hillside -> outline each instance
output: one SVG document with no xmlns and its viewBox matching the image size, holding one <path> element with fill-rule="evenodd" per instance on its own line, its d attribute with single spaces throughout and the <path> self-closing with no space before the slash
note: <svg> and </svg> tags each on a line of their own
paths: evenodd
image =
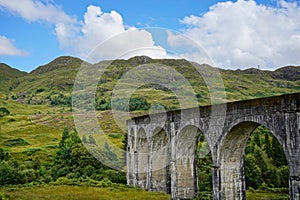
<svg viewBox="0 0 300 200">
<path fill-rule="evenodd" d="M 25 72 L 23 72 L 13 68 L 3 63 L 0 63 L 0 95 L 7 94 L 17 85 L 21 82 L 20 81 L 19 79 L 28 74 Z"/>
<path fill-rule="evenodd" d="M 21 72 L 4 64 L 0 64 L 0 91 L 0 108 L 4 107 L 10 114 L 0 118 L 0 156 L 5 157 L 0 166 L 0 171 L 7 172 L 9 180 L 13 182 L 19 180 L 26 184 L 49 183 L 53 185 L 79 185 L 84 186 L 92 184 L 102 187 L 107 184 L 124 183 L 125 175 L 104 167 L 88 154 L 82 144 L 104 157 L 111 154 L 122 164 L 124 160 L 122 152 L 105 146 L 103 139 L 100 134 L 88 134 L 85 138 L 73 131 L 74 123 L 71 104 L 74 80 L 83 61 L 77 58 L 66 56 L 58 58 L 47 64 L 39 67 L 30 73 Z M 195 64 L 201 71 L 201 75 L 191 63 L 185 60 L 163 59 L 154 59 L 144 56 L 140 56 L 125 60 L 105 61 L 92 65 L 88 63 L 84 64 L 103 72 L 102 78 L 99 77 L 96 95 L 96 113 L 98 122 L 110 142 L 121 150 L 126 139 L 126 124 L 116 124 L 111 107 L 112 91 L 117 88 L 120 92 L 116 99 L 117 116 L 123 119 L 123 123 L 128 117 L 125 112 L 130 111 L 131 117 L 147 113 L 149 108 L 154 109 L 156 104 L 160 104 L 167 110 L 175 109 L 180 107 L 176 93 L 187 94 L 189 87 L 183 83 L 185 79 L 192 86 L 193 94 L 200 105 L 210 104 L 210 96 L 205 80 L 212 80 L 215 92 L 221 92 L 224 83 L 226 95 L 226 101 L 233 101 L 291 93 L 300 92 L 300 67 L 288 66 L 272 71 L 265 71 L 253 68 L 242 70 L 228 70 L 218 69 L 223 80 L 221 84 L 214 81 L 216 77 L 216 68 L 206 65 Z M 274 174 L 279 177 L 285 177 L 288 168 L 283 165 L 276 169 L 273 165 L 274 157 L 268 157 L 265 152 L 266 144 L 259 146 L 261 141 L 269 141 L 264 137 L 268 133 L 263 129 L 259 129 L 252 139 L 250 137 L 247 150 L 250 154 L 245 161 L 252 161 L 252 154 L 262 154 L 268 170 L 249 170 L 254 172 L 250 178 L 254 177 L 252 183 L 255 190 L 258 182 L 255 175 L 260 177 L 262 172 Z M 211 175 L 205 171 L 201 187 L 205 187 L 205 190 L 210 191 L 210 185 Z M 137 89 L 133 92 L 129 108 L 123 107 L 127 97 L 122 95 L 128 94 L 132 88 Z M 24 194 L 25 190 L 21 189 L 17 192 L 10 192 L 10 188 L 3 191 L 13 197 Z M 70 132 L 68 138 L 62 146 L 66 126 Z M 89 71 L 80 78 L 92 79 L 94 75 Z M 141 80 L 153 82 L 135 88 Z M 277 187 L 286 187 L 286 182 L 278 181 Z M 272 178 L 267 182 L 267 187 L 273 187 L 274 182 Z M 202 162 L 210 169 L 211 159 Z M 269 199 L 280 194 L 276 192 L 270 196 L 261 195 Z M 258 192 L 253 189 L 247 192 L 253 196 Z M 72 145 L 71 149 L 64 149 L 65 145 Z M 89 99 L 83 99 L 83 104 L 88 104 Z M 262 161 L 258 159 L 259 163 L 251 166 L 257 167 Z M 275 141 L 270 133 L 270 142 Z M 102 68 L 110 63 L 104 72 Z M 10 174 L 21 174 L 15 177 Z M 287 196 L 285 189 L 282 195 Z M 48 186 L 41 191 L 48 190 Z M 66 159 L 63 155 L 70 156 Z"/>
<path fill-rule="evenodd" d="M 79 69 L 83 61 L 77 58 L 67 56 L 63 56 L 56 59 L 48 64 L 39 67 L 28 74 L 19 73 L 18 83 L 16 87 L 12 89 L 11 94 L 12 99 L 27 104 L 42 104 L 51 105 L 70 106 L 74 80 Z M 265 71 L 253 68 L 242 70 L 227 70 L 219 69 L 224 84 L 227 97 L 226 101 L 235 101 L 239 100 L 257 98 L 297 92 L 300 88 L 300 67 L 288 66 L 272 71 Z M 164 59 L 154 59 L 144 56 L 140 56 L 126 60 L 106 61 L 95 64 L 94 67 L 102 70 L 102 66 L 109 62 L 111 62 L 107 68 L 99 81 L 96 97 L 98 102 L 109 102 L 111 98 L 111 93 L 117 83 L 126 72 L 133 70 L 140 65 L 152 65 L 170 67 L 185 77 L 193 88 L 196 97 L 200 105 L 206 105 L 211 103 L 208 89 L 202 76 L 210 76 L 215 69 L 206 65 L 197 65 L 202 70 L 201 74 L 188 62 L 184 60 Z M 172 85 L 172 88 L 166 88 L 158 84 L 146 85 L 140 88 L 134 93 L 133 97 L 138 97 L 145 98 L 150 104 L 159 103 L 170 109 L 178 107 L 178 102 L 175 95 L 172 91 L 182 85 L 179 80 L 166 80 L 165 83 Z M 167 67 L 160 76 L 164 79 L 168 71 Z M 124 84 L 132 85 L 132 80 L 125 80 Z M 149 78 L 160 77 L 157 73 L 155 75 Z M 159 83 L 165 80 L 158 80 Z"/>
</svg>

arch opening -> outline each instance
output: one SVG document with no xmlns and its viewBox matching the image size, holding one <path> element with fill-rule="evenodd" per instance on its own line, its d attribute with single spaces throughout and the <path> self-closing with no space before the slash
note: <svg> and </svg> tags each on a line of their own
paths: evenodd
<svg viewBox="0 0 300 200">
<path fill-rule="evenodd" d="M 197 145 L 196 154 L 196 167 L 197 171 L 198 189 L 198 198 L 196 199 L 211 199 L 213 198 L 212 189 L 212 170 L 213 166 L 212 161 L 212 156 L 209 145 L 206 138 L 204 134 L 200 134 Z"/>
<path fill-rule="evenodd" d="M 244 157 L 244 166 L 246 186 L 246 196 L 248 199 L 261 197 L 267 199 L 271 199 L 274 194 L 268 191 L 273 191 L 278 198 L 284 199 L 284 198 L 288 199 L 289 195 L 289 170 L 286 158 L 282 146 L 274 135 L 264 126 L 260 125 L 252 133 L 247 141 Z"/>
<path fill-rule="evenodd" d="M 212 172 L 211 168 L 212 164 L 212 160 L 209 146 L 207 142 L 203 133 L 197 127 L 189 125 L 183 128 L 177 136 L 176 155 L 177 181 L 177 193 L 178 197 L 183 199 L 199 197 L 200 198 L 207 196 L 211 197 L 212 185 Z"/>
<path fill-rule="evenodd" d="M 136 157 L 135 164 L 137 167 L 134 168 L 138 169 L 136 176 L 137 178 L 137 184 L 138 186 L 143 188 L 147 188 L 147 174 L 148 164 L 147 166 L 148 160 L 149 151 L 147 137 L 145 130 L 142 128 L 140 128 L 137 134 L 136 147 L 137 145 L 135 153 L 136 154 L 135 159 Z"/>
<path fill-rule="evenodd" d="M 288 184 L 288 180 L 289 174 L 284 153 L 281 146 L 275 136 L 269 130 L 258 123 L 247 121 L 246 122 L 242 122 L 236 125 L 229 131 L 224 140 L 220 149 L 220 164 L 221 198 L 228 199 L 246 199 L 246 189 L 250 189 L 247 193 L 249 199 L 252 199 L 253 195 L 257 193 L 252 191 L 256 189 L 270 188 L 274 189 L 274 183 L 272 184 L 276 177 L 278 182 L 277 186 Z M 266 151 L 271 152 L 271 145 L 273 145 L 277 153 L 273 153 L 273 157 L 269 157 Z M 280 177 L 276 175 L 277 171 L 282 173 L 283 177 Z M 276 166 L 272 165 L 273 160 L 278 163 Z M 278 158 L 277 156 L 281 157 L 276 161 L 274 160 Z M 276 168 L 282 166 L 284 167 L 280 168 Z"/>
<path fill-rule="evenodd" d="M 151 182 L 150 180 L 151 185 L 150 189 L 151 191 L 160 192 L 170 193 L 171 186 L 170 185 L 171 181 L 170 180 L 170 175 L 168 167 L 169 167 L 169 161 L 168 138 L 167 134 L 165 130 L 161 128 L 157 128 L 154 132 L 152 137 L 151 140 L 151 152 L 150 156 L 151 168 Z"/>
</svg>

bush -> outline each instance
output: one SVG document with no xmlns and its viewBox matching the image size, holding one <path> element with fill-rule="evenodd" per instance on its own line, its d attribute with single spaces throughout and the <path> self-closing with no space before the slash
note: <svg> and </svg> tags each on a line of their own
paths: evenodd
<svg viewBox="0 0 300 200">
<path fill-rule="evenodd" d="M 14 184 L 16 180 L 15 179 L 16 170 L 12 167 L 6 162 L 2 162 L 0 165 L 0 185 L 13 184 Z"/>
<path fill-rule="evenodd" d="M 29 142 L 21 138 L 17 138 L 15 139 L 10 139 L 3 142 L 4 145 L 7 146 L 11 147 L 18 146 L 24 146 L 29 145 Z"/>
<path fill-rule="evenodd" d="M 0 200 L 6 200 L 5 195 L 3 192 L 0 192 Z"/>
<path fill-rule="evenodd" d="M 79 179 L 74 179 L 76 178 L 70 179 L 69 179 L 65 177 L 61 177 L 59 178 L 52 184 L 57 185 L 75 185 L 79 186 L 81 185 Z"/>
<path fill-rule="evenodd" d="M 0 107 L 0 118 L 4 116 L 6 116 L 10 114 L 9 110 L 8 110 L 4 107 Z"/>
<path fill-rule="evenodd" d="M 20 182 L 23 183 L 29 183 L 33 182 L 37 179 L 38 175 L 34 169 L 26 169 L 24 170 L 18 172 L 18 173 L 20 177 Z"/>
<path fill-rule="evenodd" d="M 111 105 L 111 101 L 102 100 L 96 103 L 96 110 L 111 110 L 113 105 L 113 109 L 123 111 L 129 111 L 144 110 L 148 110 L 151 106 L 147 101 L 147 100 L 143 98 L 138 97 L 136 98 L 129 98 L 131 99 L 123 98 L 119 98 L 113 99 L 113 101 Z"/>
</svg>

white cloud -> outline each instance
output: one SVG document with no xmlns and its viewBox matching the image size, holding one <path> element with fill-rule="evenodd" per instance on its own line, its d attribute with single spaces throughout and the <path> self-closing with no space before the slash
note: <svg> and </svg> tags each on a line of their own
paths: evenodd
<svg viewBox="0 0 300 200">
<path fill-rule="evenodd" d="M 167 40 L 168 44 L 169 44 L 172 51 L 177 53 L 177 57 L 196 62 L 200 64 L 208 64 L 214 66 L 213 62 L 210 58 L 205 50 L 195 41 L 183 35 L 184 34 L 175 33 L 171 31 L 167 31 L 167 36 L 168 34 Z"/>
<path fill-rule="evenodd" d="M 3 56 L 24 56 L 29 55 L 26 52 L 19 49 L 14 46 L 13 41 L 14 40 L 9 39 L 4 36 L 0 36 L 0 55 Z"/>
<path fill-rule="evenodd" d="M 77 24 L 76 28 L 72 27 L 68 24 L 61 24 L 56 27 L 56 31 L 62 48 L 79 56 L 84 58 L 95 49 L 98 52 L 93 52 L 93 56 L 88 57 L 89 61 L 95 62 L 103 59 L 124 58 L 129 56 L 145 54 L 151 57 L 163 57 L 166 53 L 163 48 L 155 45 L 151 34 L 144 30 L 138 30 L 133 27 L 128 27 L 123 23 L 123 19 L 121 15 L 115 11 L 111 11 L 110 13 L 106 13 L 102 12 L 101 8 L 97 6 L 89 6 L 84 16 L 84 21 Z M 128 51 L 132 51 L 127 56 L 122 55 Z M 149 48 L 153 48 L 150 51 Z M 135 51 L 131 50 L 137 49 Z"/>
<path fill-rule="evenodd" d="M 114 11 L 107 13 L 103 12 L 99 6 L 89 6 L 86 13 L 84 15 L 84 21 L 79 21 L 75 18 L 68 15 L 58 6 L 48 1 L 28 0 L 18 1 L 20 0 L 0 0 L 0 7 L 31 22 L 38 21 L 43 21 L 52 24 L 55 28 L 55 33 L 60 44 L 61 49 L 72 55 L 84 58 L 98 45 L 116 35 L 125 34 L 118 39 L 123 38 L 121 43 L 110 42 L 110 46 L 105 49 L 102 53 L 98 54 L 99 60 L 104 59 L 110 59 L 121 56 L 119 54 L 127 50 L 146 48 L 153 48 L 152 50 L 136 51 L 136 54 L 139 55 L 143 52 L 151 57 L 163 57 L 166 53 L 161 47 L 155 46 L 151 34 L 146 31 L 131 31 L 135 27 L 127 27 L 123 22 L 123 18 L 118 12 Z M 132 51 L 131 55 L 135 55 Z"/>
<path fill-rule="evenodd" d="M 59 7 L 53 4 L 45 3 L 35 0 L 0 0 L 0 7 L 1 7 L 7 10 L 13 14 L 19 15 L 25 19 L 32 22 L 32 21 L 36 21 L 40 20 L 55 24 L 61 22 L 74 22 L 74 19 L 73 19 L 69 16 Z"/>
<path fill-rule="evenodd" d="M 297 4 L 283 1 L 279 1 L 277 7 L 269 7 L 258 4 L 254 1 L 239 0 L 235 3 L 228 1 L 229 2 L 218 3 L 210 8 L 208 12 L 200 16 L 187 16 L 181 22 L 188 25 L 184 32 L 187 36 L 192 38 L 197 42 L 202 45 L 212 59 L 219 67 L 228 68 L 243 68 L 260 66 L 266 68 L 276 68 L 282 66 L 291 64 L 300 66 L 300 8 Z"/>
</svg>

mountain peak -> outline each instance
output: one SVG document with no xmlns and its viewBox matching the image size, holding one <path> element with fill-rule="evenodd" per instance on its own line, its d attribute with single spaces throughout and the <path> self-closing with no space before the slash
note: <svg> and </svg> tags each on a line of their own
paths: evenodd
<svg viewBox="0 0 300 200">
<path fill-rule="evenodd" d="M 40 66 L 36 69 L 29 73 L 32 74 L 41 74 L 55 70 L 61 68 L 68 67 L 77 66 L 83 62 L 81 59 L 69 56 L 60 56 L 49 63 L 45 65 Z"/>
<path fill-rule="evenodd" d="M 288 66 L 277 69 L 272 74 L 272 76 L 273 78 L 282 79 L 293 81 L 300 80 L 300 66 Z"/>
</svg>

